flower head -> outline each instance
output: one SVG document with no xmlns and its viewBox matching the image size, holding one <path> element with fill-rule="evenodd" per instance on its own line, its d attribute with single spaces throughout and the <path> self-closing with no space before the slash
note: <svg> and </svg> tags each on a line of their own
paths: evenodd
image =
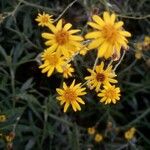
<svg viewBox="0 0 150 150">
<path fill-rule="evenodd" d="M 133 139 L 134 135 L 136 131 L 137 130 L 133 127 L 131 128 L 124 133 L 124 135 L 125 139 L 129 140 Z"/>
<path fill-rule="evenodd" d="M 40 14 L 40 12 L 35 20 L 38 22 L 38 25 L 44 27 L 42 26 L 47 26 L 48 24 L 52 24 L 53 22 L 52 15 L 46 14 L 44 11 L 43 14 Z"/>
<path fill-rule="evenodd" d="M 73 110 L 76 112 L 78 109 L 80 112 L 81 108 L 79 104 L 79 103 L 84 104 L 85 104 L 84 102 L 79 96 L 85 95 L 87 93 L 83 91 L 86 91 L 84 90 L 86 89 L 81 87 L 81 83 L 80 83 L 76 85 L 75 84 L 75 79 L 70 86 L 67 86 L 65 82 L 63 84 L 63 89 L 59 89 L 59 88 L 56 89 L 58 93 L 59 95 L 61 95 L 56 98 L 60 101 L 60 105 L 63 105 L 65 102 L 64 108 L 64 112 L 66 112 L 69 106 L 72 105 Z"/>
<path fill-rule="evenodd" d="M 101 57 L 105 57 L 106 59 L 110 57 L 115 53 L 117 53 L 118 56 L 120 56 L 120 53 L 121 47 L 127 48 L 128 47 L 127 45 L 128 41 L 127 41 L 126 37 L 130 37 L 132 35 L 128 32 L 123 30 L 123 21 L 115 22 L 116 16 L 115 14 L 111 14 L 110 16 L 109 12 L 104 12 L 103 15 L 103 19 L 102 19 L 97 15 L 93 15 L 92 18 L 94 22 L 89 22 L 88 25 L 89 25 L 96 30 L 94 31 L 89 33 L 84 37 L 87 39 L 93 39 L 91 43 L 90 43 L 88 47 L 89 49 L 93 49 L 98 48 L 98 56 Z"/>
<path fill-rule="evenodd" d="M 51 75 L 54 71 L 55 68 L 58 72 L 63 72 L 62 67 L 63 66 L 65 62 L 62 56 L 61 56 L 57 53 L 53 52 L 55 53 L 50 52 L 49 50 L 45 50 L 42 55 L 41 58 L 42 56 L 42 60 L 45 62 L 38 68 L 42 69 L 42 73 L 46 73 L 47 71 L 47 75 L 48 77 L 51 76 Z"/>
<path fill-rule="evenodd" d="M 95 136 L 94 141 L 95 139 L 95 142 L 99 143 L 100 142 L 104 139 L 103 138 L 102 134 L 97 133 Z"/>
<path fill-rule="evenodd" d="M 98 94 L 99 98 L 100 96 L 101 98 L 100 102 L 105 102 L 103 103 L 108 104 L 112 103 L 116 104 L 116 101 L 119 100 L 120 100 L 120 88 L 119 87 L 115 87 L 115 85 L 113 85 L 107 84 L 106 86 L 105 84 L 103 91 L 102 89 L 101 93 Z"/>
<path fill-rule="evenodd" d="M 45 42 L 45 44 L 50 47 L 48 49 L 53 52 L 55 51 L 59 53 L 64 55 L 64 56 L 68 57 L 76 52 L 78 47 L 80 47 L 81 43 L 80 42 L 84 39 L 81 36 L 77 35 L 72 35 L 74 34 L 80 31 L 81 30 L 75 30 L 69 29 L 73 26 L 69 23 L 65 24 L 63 28 L 62 23 L 62 18 L 61 21 L 60 19 L 55 27 L 53 24 L 49 24 L 48 26 L 52 33 L 43 33 L 42 36 L 44 38 L 48 41 Z"/>
<path fill-rule="evenodd" d="M 95 87 L 97 93 L 99 91 L 102 84 L 104 85 L 108 83 L 117 83 L 117 80 L 113 79 L 116 75 L 112 70 L 112 66 L 108 66 L 105 70 L 104 67 L 104 62 L 103 62 L 98 66 L 96 66 L 95 71 L 91 69 L 88 69 L 88 71 L 92 74 L 89 76 L 85 77 L 85 80 L 89 81 L 87 83 L 87 85 L 91 88 L 89 89 L 94 89 Z"/>
<path fill-rule="evenodd" d="M 63 72 L 63 77 L 66 78 L 72 77 L 72 73 L 74 72 L 74 68 L 71 67 L 71 64 L 67 64 L 62 66 Z"/>
<path fill-rule="evenodd" d="M 94 127 L 90 127 L 89 129 L 88 127 L 88 134 L 91 135 L 95 134 L 95 128 Z"/>
<path fill-rule="evenodd" d="M 6 116 L 4 115 L 0 115 L 0 122 L 5 122 L 6 120 Z"/>
</svg>

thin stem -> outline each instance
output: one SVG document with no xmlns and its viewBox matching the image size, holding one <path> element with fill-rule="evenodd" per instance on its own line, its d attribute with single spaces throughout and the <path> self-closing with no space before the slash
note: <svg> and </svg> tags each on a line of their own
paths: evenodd
<svg viewBox="0 0 150 150">
<path fill-rule="evenodd" d="M 125 129 L 130 127 L 141 120 L 143 118 L 150 113 L 150 108 L 148 108 L 145 112 L 144 110 L 144 114 L 143 112 L 139 117 L 132 121 L 128 124 L 120 128 L 121 129 Z"/>
<path fill-rule="evenodd" d="M 88 81 L 84 82 L 81 86 L 82 87 L 88 83 Z"/>
<path fill-rule="evenodd" d="M 150 18 L 150 15 L 142 16 L 137 17 L 133 16 L 120 15 L 117 15 L 118 17 L 131 19 L 138 20 L 140 20 Z"/>
<path fill-rule="evenodd" d="M 106 0 L 101 0 L 101 2 L 105 7 L 107 11 L 109 11 L 109 7 Z"/>
<path fill-rule="evenodd" d="M 96 58 L 94 63 L 93 70 L 94 71 L 98 62 L 99 57 L 97 55 L 97 58 Z"/>
<path fill-rule="evenodd" d="M 71 58 L 66 61 L 66 62 L 62 67 L 66 65 L 71 61 L 72 61 L 75 56 L 79 54 L 81 50 L 82 50 L 86 47 L 89 41 L 88 40 L 86 44 L 85 42 L 85 46 L 84 44 L 83 47 L 81 47 L 78 51 L 73 54 Z"/>
<path fill-rule="evenodd" d="M 134 60 L 130 65 L 119 73 L 118 72 L 118 76 L 119 76 L 123 73 L 129 70 L 130 69 L 136 64 L 137 60 Z"/>
<path fill-rule="evenodd" d="M 11 14 L 13 16 L 15 16 L 15 14 L 21 4 L 23 0 L 19 0 L 19 2 Z"/>
<path fill-rule="evenodd" d="M 111 66 L 111 64 L 112 64 L 114 60 L 112 59 L 111 59 L 107 67 Z"/>
<path fill-rule="evenodd" d="M 125 55 L 125 50 L 123 50 L 123 53 L 119 61 L 115 66 L 113 70 L 115 73 L 115 71 L 122 61 Z"/>
<path fill-rule="evenodd" d="M 30 3 L 24 0 L 20 0 L 23 1 L 21 2 L 28 6 L 40 9 L 50 11 L 54 10 L 55 9 L 51 9 L 47 7 L 41 6 L 36 4 Z M 51 13 L 52 15 L 52 12 Z"/>
<path fill-rule="evenodd" d="M 55 22 L 59 20 L 70 7 L 72 7 L 72 5 L 76 2 L 78 1 L 76 0 L 75 0 L 69 4 L 63 11 L 54 21 Z"/>
<path fill-rule="evenodd" d="M 12 67 L 13 66 L 9 66 L 10 73 L 11 79 L 11 86 L 12 92 L 13 104 L 13 108 L 15 108 L 15 98 L 14 100 L 15 94 L 15 78 L 14 71 Z"/>
</svg>

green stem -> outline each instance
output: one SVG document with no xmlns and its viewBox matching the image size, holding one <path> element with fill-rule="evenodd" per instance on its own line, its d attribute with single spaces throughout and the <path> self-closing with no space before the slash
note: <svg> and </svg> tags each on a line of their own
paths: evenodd
<svg viewBox="0 0 150 150">
<path fill-rule="evenodd" d="M 69 4 L 63 11 L 54 21 L 55 22 L 59 20 L 70 7 L 72 7 L 72 5 L 76 2 L 78 1 L 76 0 L 75 0 Z"/>
<path fill-rule="evenodd" d="M 9 66 L 10 74 L 11 78 L 11 82 L 12 96 L 13 104 L 13 108 L 15 108 L 15 81 L 14 68 L 13 70 L 12 66 L 13 65 Z"/>
<path fill-rule="evenodd" d="M 96 58 L 94 63 L 93 70 L 94 71 L 98 62 L 99 57 L 97 55 L 97 58 Z"/>
<path fill-rule="evenodd" d="M 145 112 L 144 110 L 144 114 L 143 112 L 139 117 L 132 121 L 128 124 L 120 128 L 121 129 L 125 129 L 130 127 L 141 120 L 143 118 L 150 113 L 150 108 L 148 108 Z"/>
</svg>

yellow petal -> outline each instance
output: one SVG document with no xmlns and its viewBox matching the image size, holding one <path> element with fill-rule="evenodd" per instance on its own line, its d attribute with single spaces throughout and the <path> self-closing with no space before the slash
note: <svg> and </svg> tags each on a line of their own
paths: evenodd
<svg viewBox="0 0 150 150">
<path fill-rule="evenodd" d="M 103 98 L 99 101 L 103 103 L 106 99 L 104 96 Z"/>
<path fill-rule="evenodd" d="M 57 88 L 56 90 L 59 95 L 62 95 L 64 93 L 62 89 Z"/>
<path fill-rule="evenodd" d="M 45 63 L 41 65 L 40 64 L 39 68 L 44 68 L 48 66 L 49 64 L 50 63 Z"/>
<path fill-rule="evenodd" d="M 82 41 L 84 39 L 80 36 L 72 35 L 70 36 L 70 40 L 78 41 Z"/>
<path fill-rule="evenodd" d="M 47 74 L 47 77 L 50 77 L 52 74 L 54 70 L 54 67 L 51 67 L 51 70 L 50 68 Z"/>
<path fill-rule="evenodd" d="M 105 23 L 98 15 L 93 15 L 93 17 L 92 17 L 95 22 L 101 27 L 102 27 L 106 24 Z"/>
<path fill-rule="evenodd" d="M 105 42 L 99 47 L 98 52 L 98 57 L 103 57 L 103 56 L 107 49 L 108 48 L 108 44 Z"/>
<path fill-rule="evenodd" d="M 71 83 L 70 88 L 73 88 L 75 84 L 75 80 L 73 80 L 72 85 Z"/>
<path fill-rule="evenodd" d="M 57 30 L 61 30 L 62 28 L 62 19 L 60 19 L 57 24 L 56 26 Z"/>
<path fill-rule="evenodd" d="M 118 29 L 122 27 L 124 23 L 121 21 L 118 22 L 114 24 L 114 25 L 116 29 Z"/>
<path fill-rule="evenodd" d="M 74 104 L 76 108 L 80 111 L 81 109 L 80 105 L 75 101 L 74 100 Z"/>
<path fill-rule="evenodd" d="M 98 38 L 102 36 L 100 31 L 94 31 L 96 32 L 91 32 L 86 34 L 85 37 L 87 39 Z"/>
<path fill-rule="evenodd" d="M 111 18 L 110 17 L 109 13 L 108 12 L 104 12 L 103 14 L 103 18 L 106 23 L 110 23 Z"/>
<path fill-rule="evenodd" d="M 101 27 L 97 24 L 92 22 L 88 22 L 88 26 L 89 25 L 94 28 L 100 30 L 101 30 Z"/>
<path fill-rule="evenodd" d="M 112 14 L 110 18 L 111 18 L 111 23 L 113 26 L 116 18 L 115 14 Z"/>
<path fill-rule="evenodd" d="M 42 37 L 46 39 L 53 39 L 54 38 L 54 34 L 46 33 L 42 33 Z"/>
<path fill-rule="evenodd" d="M 105 59 L 107 59 L 111 57 L 112 57 L 112 55 L 114 52 L 113 46 L 109 45 L 109 46 L 106 51 L 104 55 Z"/>
<path fill-rule="evenodd" d="M 61 66 L 59 64 L 57 67 L 56 65 L 56 70 L 61 73 L 63 72 L 63 70 Z"/>
<path fill-rule="evenodd" d="M 50 52 L 50 53 L 54 52 L 57 48 L 58 44 L 55 44 L 53 45 L 46 50 Z"/>
<path fill-rule="evenodd" d="M 130 33 L 126 31 L 120 31 L 120 34 L 127 37 L 131 37 L 131 33 Z"/>
<path fill-rule="evenodd" d="M 66 102 L 66 103 L 64 107 L 64 112 L 66 112 L 70 104 L 71 103 Z"/>
<path fill-rule="evenodd" d="M 101 44 L 104 40 L 104 39 L 99 38 L 94 40 L 90 43 L 89 42 L 88 48 L 90 49 L 94 49 L 100 46 Z"/>
<path fill-rule="evenodd" d="M 67 48 L 64 46 L 60 46 L 59 49 L 60 49 L 62 54 L 66 57 L 69 57 L 69 53 L 68 48 Z"/>
<path fill-rule="evenodd" d="M 82 30 L 75 29 L 73 30 L 69 30 L 69 33 L 72 34 L 76 33 L 81 31 Z"/>
<path fill-rule="evenodd" d="M 77 98 L 77 101 L 82 104 L 86 104 L 85 103 L 81 98 Z"/>
<path fill-rule="evenodd" d="M 67 88 L 68 88 L 65 82 L 63 82 L 63 87 L 65 91 Z"/>
<path fill-rule="evenodd" d="M 72 26 L 72 24 L 69 23 L 65 24 L 64 29 L 64 30 L 68 31 Z"/>
<path fill-rule="evenodd" d="M 50 46 L 54 44 L 56 42 L 53 40 L 49 40 L 45 42 L 46 47 L 47 46 Z"/>
<path fill-rule="evenodd" d="M 45 67 L 43 70 L 42 68 L 42 73 L 43 73 L 47 72 L 50 68 L 50 66 Z"/>
<path fill-rule="evenodd" d="M 49 24 L 47 25 L 50 30 L 54 33 L 58 32 L 58 30 L 53 24 Z"/>
<path fill-rule="evenodd" d="M 76 107 L 72 101 L 71 103 L 72 107 L 75 112 L 77 111 Z"/>
</svg>

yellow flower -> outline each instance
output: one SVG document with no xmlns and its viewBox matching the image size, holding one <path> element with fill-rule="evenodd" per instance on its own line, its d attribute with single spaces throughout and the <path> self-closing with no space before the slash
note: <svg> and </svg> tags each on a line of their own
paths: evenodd
<svg viewBox="0 0 150 150">
<path fill-rule="evenodd" d="M 80 42 L 84 39 L 81 36 L 77 35 L 72 35 L 74 34 L 80 31 L 81 30 L 71 30 L 69 29 L 73 26 L 69 23 L 65 24 L 63 28 L 62 25 L 62 18 L 61 21 L 60 19 L 55 27 L 53 24 L 48 24 L 48 26 L 52 33 L 43 33 L 42 36 L 44 38 L 48 41 L 45 42 L 45 44 L 50 47 L 48 49 L 53 52 L 55 51 L 59 53 L 64 55 L 64 56 L 68 57 L 72 55 L 76 52 L 78 47 L 80 47 L 81 43 Z"/>
<path fill-rule="evenodd" d="M 38 15 L 36 19 L 35 19 L 38 23 L 38 25 L 44 27 L 42 26 L 47 26 L 48 24 L 52 24 L 53 22 L 52 15 L 46 14 L 44 11 L 43 14 L 38 13 Z"/>
<path fill-rule="evenodd" d="M 93 15 L 92 18 L 94 22 L 88 22 L 88 26 L 89 24 L 92 28 L 96 29 L 95 31 L 88 33 L 87 34 L 85 37 L 87 39 L 93 39 L 91 43 L 90 43 L 88 47 L 89 49 L 93 49 L 98 48 L 98 56 L 101 57 L 105 57 L 106 59 L 110 57 L 115 53 L 117 53 L 118 56 L 120 56 L 120 53 L 121 47 L 128 48 L 127 44 L 128 42 L 126 38 L 126 37 L 130 37 L 132 35 L 128 32 L 123 30 L 123 21 L 115 22 L 116 18 L 116 16 L 115 14 L 111 14 L 110 16 L 109 12 L 104 12 L 103 15 L 103 19 L 102 19 L 97 15 Z"/>
<path fill-rule="evenodd" d="M 92 74 L 89 76 L 85 77 L 85 80 L 89 81 L 87 83 L 87 84 L 90 88 L 91 90 L 95 88 L 96 92 L 98 92 L 99 91 L 102 84 L 104 84 L 104 85 L 108 83 L 117 83 L 117 80 L 113 79 L 116 75 L 112 70 L 112 66 L 108 66 L 105 70 L 104 67 L 104 62 L 103 62 L 98 66 L 96 66 L 95 71 L 91 69 L 88 69 L 88 71 Z"/>
<path fill-rule="evenodd" d="M 4 115 L 0 115 L 0 122 L 5 122 L 6 120 L 6 116 Z"/>
<path fill-rule="evenodd" d="M 63 77 L 66 78 L 72 77 L 72 73 L 74 72 L 74 68 L 71 67 L 71 64 L 67 64 L 62 66 L 63 72 Z"/>
<path fill-rule="evenodd" d="M 75 84 L 75 79 L 70 86 L 69 88 L 65 83 L 64 81 L 63 85 L 63 89 L 59 89 L 59 88 L 56 89 L 58 93 L 59 95 L 61 95 L 56 98 L 60 101 L 60 105 L 63 105 L 65 102 L 64 108 L 64 112 L 66 112 L 69 106 L 72 105 L 73 110 L 76 112 L 78 109 L 80 112 L 81 108 L 80 105 L 77 103 L 85 104 L 84 102 L 79 96 L 85 95 L 87 93 L 85 92 L 84 92 L 86 88 L 82 88 L 81 85 L 81 83 L 80 83 L 76 85 Z"/>
<path fill-rule="evenodd" d="M 42 55 L 41 58 L 42 56 L 42 60 L 45 62 L 38 68 L 42 69 L 42 73 L 46 73 L 47 71 L 47 77 L 51 76 L 54 71 L 55 68 L 58 72 L 63 72 L 62 67 L 65 62 L 63 58 L 64 57 L 62 57 L 57 53 L 53 52 L 55 53 L 50 52 L 49 50 L 45 50 Z"/>
<path fill-rule="evenodd" d="M 126 131 L 124 135 L 125 139 L 129 140 L 133 139 L 134 135 L 136 131 L 137 130 L 133 127 L 131 128 L 127 131 Z"/>
<path fill-rule="evenodd" d="M 91 135 L 95 134 L 95 128 L 94 127 L 90 127 L 89 129 L 88 127 L 88 134 Z"/>
<path fill-rule="evenodd" d="M 96 141 L 94 142 L 98 142 L 98 143 L 102 141 L 103 139 L 103 138 L 102 134 L 97 133 L 95 136 L 94 140 Z"/>
<path fill-rule="evenodd" d="M 116 101 L 119 100 L 120 100 L 120 88 L 119 87 L 115 87 L 115 85 L 112 85 L 108 84 L 103 87 L 105 88 L 101 91 L 102 92 L 97 95 L 100 97 L 102 97 L 100 101 L 101 102 L 105 102 L 105 104 L 109 104 L 112 103 L 116 104 Z"/>
</svg>

